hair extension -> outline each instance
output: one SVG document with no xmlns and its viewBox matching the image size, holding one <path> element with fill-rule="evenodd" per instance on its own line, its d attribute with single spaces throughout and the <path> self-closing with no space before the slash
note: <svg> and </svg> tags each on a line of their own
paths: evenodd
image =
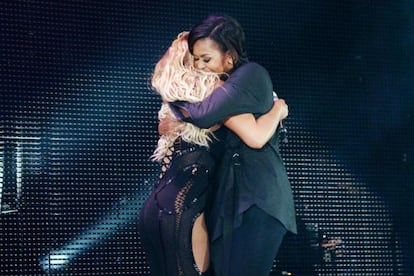
<svg viewBox="0 0 414 276">
<path fill-rule="evenodd" d="M 210 94 L 219 82 L 219 75 L 212 73 L 197 71 L 193 66 L 193 58 L 189 51 L 187 42 L 188 32 L 181 32 L 178 36 L 172 43 L 170 47 L 156 65 L 152 76 L 151 83 L 154 90 L 161 95 L 163 102 L 157 117 L 161 120 L 167 117 L 176 118 L 169 107 L 168 102 L 177 101 L 185 101 L 194 102 L 201 101 Z M 179 121 L 178 126 L 167 134 L 161 135 L 158 141 L 158 144 L 151 158 L 153 161 L 159 161 L 163 159 L 176 138 L 180 136 L 185 141 L 207 147 L 213 136 L 212 132 L 207 129 L 202 129 L 190 123 Z"/>
</svg>

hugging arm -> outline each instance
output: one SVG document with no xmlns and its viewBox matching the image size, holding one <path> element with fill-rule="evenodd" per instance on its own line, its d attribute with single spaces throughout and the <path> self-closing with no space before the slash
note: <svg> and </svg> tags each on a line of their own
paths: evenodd
<svg viewBox="0 0 414 276">
<path fill-rule="evenodd" d="M 240 67 L 234 72 L 230 76 L 224 83 L 213 91 L 207 98 L 200 102 L 193 103 L 185 102 L 176 102 L 170 103 L 170 107 L 178 119 L 192 123 L 202 128 L 208 128 L 234 115 L 247 113 L 258 114 L 262 114 L 270 110 L 273 102 L 273 86 L 268 72 L 261 66 L 255 63 L 249 63 Z M 183 109 L 187 114 L 182 113 Z"/>
<path fill-rule="evenodd" d="M 170 103 L 170 106 L 178 119 L 195 124 L 199 127 L 207 128 L 219 122 L 222 122 L 237 135 L 241 138 L 246 145 L 253 148 L 262 148 L 274 134 L 281 119 L 285 118 L 288 112 L 287 107 L 283 100 L 273 102 L 273 86 L 270 77 L 265 69 L 259 65 L 254 63 L 250 63 L 243 66 L 238 69 L 219 87 L 208 97 L 201 102 L 194 103 L 182 102 L 178 102 Z M 256 119 L 258 114 L 262 115 Z"/>
<path fill-rule="evenodd" d="M 283 99 L 279 100 L 276 100 L 272 108 L 268 113 L 264 114 L 257 119 L 251 114 L 245 114 L 235 115 L 230 117 L 224 121 L 224 125 L 230 129 L 248 146 L 252 148 L 259 149 L 263 147 L 269 140 L 274 134 L 280 121 L 285 118 L 288 114 L 288 108 Z"/>
<path fill-rule="evenodd" d="M 234 132 L 247 146 L 256 149 L 262 148 L 274 134 L 281 120 L 287 117 L 288 113 L 288 107 L 283 99 L 275 101 L 272 108 L 269 112 L 262 115 L 256 119 L 253 115 L 249 113 L 234 115 L 225 120 L 224 121 L 224 125 Z M 159 131 L 161 134 L 165 134 L 174 129 L 177 122 L 175 119 L 165 119 L 159 123 Z"/>
</svg>

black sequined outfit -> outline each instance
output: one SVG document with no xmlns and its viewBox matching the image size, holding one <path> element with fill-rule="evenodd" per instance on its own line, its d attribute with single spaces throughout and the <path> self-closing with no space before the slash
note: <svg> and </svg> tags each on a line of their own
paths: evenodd
<svg viewBox="0 0 414 276">
<path fill-rule="evenodd" d="M 182 275 L 189 276 L 201 274 L 195 263 L 192 251 L 192 230 L 195 220 L 204 212 L 209 192 L 209 175 L 213 169 L 214 163 L 207 148 L 187 143 L 178 138 L 171 150 L 171 154 L 162 165 L 160 178 L 154 190 L 144 204 L 140 214 L 140 234 L 152 275 L 159 276 L 169 276 Z"/>
</svg>

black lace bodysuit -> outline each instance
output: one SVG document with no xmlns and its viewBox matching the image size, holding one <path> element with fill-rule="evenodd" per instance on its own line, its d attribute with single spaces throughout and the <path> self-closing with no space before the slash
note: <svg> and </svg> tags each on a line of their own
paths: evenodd
<svg viewBox="0 0 414 276">
<path fill-rule="evenodd" d="M 164 159 L 159 180 L 154 190 L 144 204 L 140 214 L 140 234 L 152 275 L 161 276 L 167 276 L 183 275 L 188 276 L 201 274 L 194 260 L 191 241 L 193 224 L 204 210 L 206 205 L 209 192 L 209 178 L 214 166 L 213 160 L 207 148 L 184 142 L 179 137 L 175 142 L 170 154 Z"/>
</svg>

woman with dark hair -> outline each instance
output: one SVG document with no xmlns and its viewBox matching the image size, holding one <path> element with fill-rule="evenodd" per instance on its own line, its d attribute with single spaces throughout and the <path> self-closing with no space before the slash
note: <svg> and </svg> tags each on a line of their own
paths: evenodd
<svg viewBox="0 0 414 276">
<path fill-rule="evenodd" d="M 247 275 L 255 276 L 268 275 L 286 231 L 297 233 L 293 196 L 290 184 L 278 147 L 278 136 L 274 135 L 276 126 L 269 128 L 268 139 L 262 139 L 250 131 L 246 122 L 255 119 L 269 111 L 273 104 L 273 88 L 271 79 L 265 68 L 258 64 L 249 61 L 246 54 L 244 33 L 239 23 L 231 17 L 218 15 L 211 15 L 194 27 L 188 37 L 189 50 L 194 57 L 194 64 L 197 69 L 220 74 L 225 82 L 203 101 L 194 103 L 177 101 L 170 104 L 175 113 L 181 120 L 192 123 L 202 128 L 207 128 L 222 122 L 226 127 L 221 128 L 219 138 L 222 149 L 220 161 L 216 166 L 215 185 L 211 205 L 206 213 L 207 226 L 210 237 L 210 253 L 215 274 L 222 276 L 232 275 L 236 276 Z"/>
</svg>

